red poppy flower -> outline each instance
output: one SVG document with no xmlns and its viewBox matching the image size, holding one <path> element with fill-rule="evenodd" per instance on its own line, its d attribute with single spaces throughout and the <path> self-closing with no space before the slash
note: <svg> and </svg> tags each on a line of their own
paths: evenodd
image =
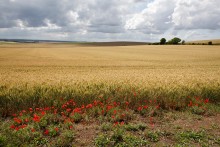
<svg viewBox="0 0 220 147">
<path fill-rule="evenodd" d="M 55 109 L 54 112 L 54 114 L 57 114 L 57 109 Z"/>
<path fill-rule="evenodd" d="M 65 113 L 63 112 L 61 112 L 62 116 L 65 116 Z"/>
<path fill-rule="evenodd" d="M 140 106 L 140 108 L 139 106 L 137 110 L 140 111 L 144 108 Z"/>
<path fill-rule="evenodd" d="M 43 109 L 46 111 L 50 110 L 50 107 L 47 107 Z"/>
<path fill-rule="evenodd" d="M 40 121 L 40 117 L 36 114 L 34 114 L 33 121 L 38 122 Z"/>
<path fill-rule="evenodd" d="M 68 112 L 70 112 L 72 110 L 69 108 L 65 110 Z"/>
<path fill-rule="evenodd" d="M 193 105 L 191 100 L 190 103 L 187 105 L 190 107 Z"/>
<path fill-rule="evenodd" d="M 109 105 L 107 107 L 107 111 L 111 109 L 113 106 Z"/>
<path fill-rule="evenodd" d="M 25 120 L 25 122 L 28 122 L 29 121 L 27 117 Z"/>
<path fill-rule="evenodd" d="M 117 110 L 113 110 L 115 111 L 112 113 L 116 114 L 117 112 Z"/>
<path fill-rule="evenodd" d="M 15 126 L 13 125 L 10 126 L 11 129 L 15 129 Z"/>
<path fill-rule="evenodd" d="M 44 132 L 45 135 L 48 135 L 49 134 L 49 130 L 46 129 Z"/>
<path fill-rule="evenodd" d="M 102 110 L 102 114 L 106 113 L 104 112 L 106 111 Z"/>
<path fill-rule="evenodd" d="M 25 124 L 21 126 L 22 129 L 28 126 Z"/>
<path fill-rule="evenodd" d="M 64 109 L 68 106 L 65 104 L 61 106 L 63 107 L 62 108 Z"/>
<path fill-rule="evenodd" d="M 35 132 L 35 129 L 33 128 L 32 127 L 31 132 Z"/>
<path fill-rule="evenodd" d="M 123 121 L 119 124 L 124 125 L 124 121 Z"/>
<path fill-rule="evenodd" d="M 154 128 L 154 123 L 153 124 L 152 122 L 151 127 Z"/>
<path fill-rule="evenodd" d="M 114 125 L 118 125 L 119 123 L 120 122 L 115 122 Z"/>
<path fill-rule="evenodd" d="M 22 123 L 22 120 L 17 118 L 14 118 L 14 121 L 19 124 Z"/>
<path fill-rule="evenodd" d="M 135 93 L 137 92 L 134 92 L 134 96 L 135 98 L 137 94 Z"/>
<path fill-rule="evenodd" d="M 92 108 L 94 106 L 91 104 L 89 104 L 85 107 L 88 108 Z"/>
<path fill-rule="evenodd" d="M 74 112 L 81 113 L 81 108 L 76 108 L 72 111 Z"/>
<path fill-rule="evenodd" d="M 204 104 L 205 102 L 205 104 L 209 102 L 209 99 L 207 99 L 209 98 L 205 99 Z"/>
<path fill-rule="evenodd" d="M 55 130 L 57 133 L 59 129 L 58 128 L 57 126 L 55 129 Z"/>
<path fill-rule="evenodd" d="M 145 109 L 147 109 L 149 107 L 146 105 L 142 107 Z"/>
<path fill-rule="evenodd" d="M 13 117 L 16 117 L 18 115 L 16 114 L 12 114 Z"/>
<path fill-rule="evenodd" d="M 93 104 L 94 102 L 94 106 L 96 106 L 98 103 L 98 101 L 94 100 Z"/>
<path fill-rule="evenodd" d="M 41 114 L 43 116 L 47 113 L 44 111 L 42 111 Z"/>
</svg>

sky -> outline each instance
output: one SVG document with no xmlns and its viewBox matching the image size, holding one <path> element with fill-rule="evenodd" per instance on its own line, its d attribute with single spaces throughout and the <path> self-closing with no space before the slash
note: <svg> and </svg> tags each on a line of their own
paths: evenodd
<svg viewBox="0 0 220 147">
<path fill-rule="evenodd" d="M 168 40 L 174 37 L 178 37 L 187 41 L 194 40 L 216 39 L 220 39 L 220 0 L 0 0 L 0 39 L 29 39 L 52 40 L 81 41 L 136 41 L 153 42 L 158 41 L 163 37 Z"/>
</svg>

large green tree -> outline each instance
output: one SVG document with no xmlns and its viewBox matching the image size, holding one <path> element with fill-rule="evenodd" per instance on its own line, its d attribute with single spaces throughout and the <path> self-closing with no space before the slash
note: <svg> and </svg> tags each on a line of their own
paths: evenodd
<svg viewBox="0 0 220 147">
<path fill-rule="evenodd" d="M 165 38 L 161 38 L 160 43 L 162 45 L 166 43 L 166 39 Z"/>
</svg>

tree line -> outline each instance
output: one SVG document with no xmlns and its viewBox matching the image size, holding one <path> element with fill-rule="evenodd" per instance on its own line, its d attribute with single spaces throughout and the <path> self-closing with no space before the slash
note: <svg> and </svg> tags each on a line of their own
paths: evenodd
<svg viewBox="0 0 220 147">
<path fill-rule="evenodd" d="M 161 45 L 168 44 L 172 44 L 177 45 L 175 44 L 180 44 L 180 41 L 181 43 L 181 44 L 185 44 L 185 40 L 182 40 L 182 43 L 181 41 L 181 39 L 177 37 L 174 37 L 174 38 L 168 41 L 167 42 L 165 38 L 161 38 L 160 43 Z"/>
<path fill-rule="evenodd" d="M 164 38 L 162 38 L 161 37 L 160 42 L 152 43 L 155 45 L 160 45 L 171 44 L 176 45 L 180 44 L 184 45 L 185 44 L 185 40 L 181 40 L 180 38 L 176 37 L 174 37 L 174 38 L 168 41 Z M 210 41 L 206 44 L 211 45 L 212 45 L 212 41 Z M 195 45 L 195 43 L 192 43 L 192 45 Z M 203 45 L 205 45 L 205 43 L 200 44 Z M 199 42 L 198 45 L 200 45 Z"/>
</svg>

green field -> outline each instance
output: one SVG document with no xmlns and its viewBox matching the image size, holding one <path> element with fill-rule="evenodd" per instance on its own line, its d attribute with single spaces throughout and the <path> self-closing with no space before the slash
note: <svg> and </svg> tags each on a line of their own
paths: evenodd
<svg viewBox="0 0 220 147">
<path fill-rule="evenodd" d="M 220 99 L 220 46 L 192 45 L 160 45 L 156 46 L 152 45 L 122 46 L 106 46 L 75 44 L 65 44 L 49 43 L 29 44 L 13 43 L 15 44 L 0 43 L 0 112 L 1 116 L 0 139 L 0 146 L 28 145 L 37 146 L 47 145 L 48 146 L 69 146 L 73 145 L 80 146 L 148 146 L 179 145 L 186 146 L 190 145 L 197 146 L 218 146 L 220 143 L 219 109 Z M 25 128 L 18 128 L 14 131 L 11 127 L 13 124 L 15 128 L 26 124 Z M 123 114 L 124 118 L 119 118 L 118 113 Z M 32 121 L 25 122 L 25 118 L 32 119 Z M 73 125 L 73 131 L 66 129 Z M 80 108 L 80 112 L 75 112 L 75 108 Z M 38 123 L 36 115 L 41 116 Z M 56 114 L 52 113 L 52 109 L 56 109 Z M 37 130 L 33 132 L 27 131 L 33 129 Z M 55 131 L 50 128 L 60 128 Z M 22 119 L 22 123 L 15 119 Z M 71 122 L 65 123 L 68 118 Z M 62 110 L 66 102 L 65 110 Z M 45 132 L 49 129 L 49 133 Z"/>
</svg>

